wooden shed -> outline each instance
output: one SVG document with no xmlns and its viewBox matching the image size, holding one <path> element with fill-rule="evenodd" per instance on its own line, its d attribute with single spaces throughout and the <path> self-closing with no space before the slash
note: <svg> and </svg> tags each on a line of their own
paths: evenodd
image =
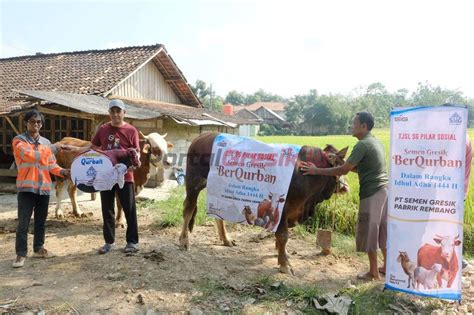
<svg viewBox="0 0 474 315">
<path fill-rule="evenodd" d="M 201 133 L 207 131 L 216 131 L 237 134 L 239 125 L 244 119 L 211 112 L 203 108 L 201 103 L 192 90 L 186 79 L 163 45 L 158 45 L 129 47 L 104 50 L 94 50 L 24 56 L 0 59 L 0 176 L 16 176 L 16 171 L 13 162 L 11 143 L 14 136 L 24 131 L 23 114 L 32 107 L 39 109 L 47 117 L 41 133 L 54 143 L 67 136 L 90 140 L 98 126 L 109 120 L 107 106 L 109 99 L 116 98 L 122 99 L 127 105 L 126 120 L 135 126 L 146 135 L 151 132 L 168 133 L 167 139 L 176 146 L 172 152 L 177 156 L 186 152 L 191 140 Z M 166 175 L 163 170 L 154 170 L 149 184 L 156 186 Z"/>
</svg>

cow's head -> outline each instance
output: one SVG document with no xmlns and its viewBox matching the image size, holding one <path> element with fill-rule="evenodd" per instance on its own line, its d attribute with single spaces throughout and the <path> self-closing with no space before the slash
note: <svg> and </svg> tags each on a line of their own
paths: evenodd
<svg viewBox="0 0 474 315">
<path fill-rule="evenodd" d="M 347 153 L 348 149 L 348 147 L 343 148 L 343 149 L 338 151 L 335 147 L 329 144 L 327 144 L 323 151 L 326 153 L 329 163 L 334 167 L 343 165 L 345 162 L 344 158 Z"/>
<path fill-rule="evenodd" d="M 271 203 L 271 209 L 273 210 L 278 208 L 278 204 L 284 202 L 285 200 L 285 194 L 279 195 L 276 193 L 270 192 L 269 195 L 269 199 Z"/>
<path fill-rule="evenodd" d="M 348 147 L 343 148 L 343 149 L 338 151 L 333 145 L 327 144 L 324 150 L 323 150 L 326 154 L 328 160 L 332 167 L 339 166 L 343 165 L 345 162 L 344 158 L 348 151 Z M 336 177 L 337 180 L 335 192 L 339 194 L 344 194 L 350 192 L 350 188 L 346 177 L 344 175 Z"/>
<path fill-rule="evenodd" d="M 459 234 L 455 237 L 450 236 L 446 236 L 434 235 L 436 236 L 432 239 L 438 244 L 440 244 L 441 252 L 441 257 L 444 259 L 449 263 L 451 261 L 455 246 L 460 246 L 461 242 L 459 239 Z"/>
<path fill-rule="evenodd" d="M 131 165 L 137 168 L 139 168 L 141 164 L 139 154 L 135 148 L 129 148 L 128 147 L 127 152 Z"/>
<path fill-rule="evenodd" d="M 151 152 L 152 156 L 151 163 L 156 166 L 156 163 L 162 161 L 164 167 L 169 167 L 172 165 L 172 161 L 170 157 L 168 157 L 168 149 L 172 149 L 173 145 L 165 140 L 167 134 L 161 135 L 158 133 L 151 133 L 146 136 L 140 132 L 140 136 L 147 141 L 144 147 L 143 151 L 148 150 Z"/>
</svg>

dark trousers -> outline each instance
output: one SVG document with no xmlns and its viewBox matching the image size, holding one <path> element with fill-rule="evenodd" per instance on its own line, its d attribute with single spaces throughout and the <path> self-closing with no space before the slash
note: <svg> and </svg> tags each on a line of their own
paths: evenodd
<svg viewBox="0 0 474 315">
<path fill-rule="evenodd" d="M 48 208 L 50 196 L 48 195 L 40 195 L 28 192 L 20 192 L 17 194 L 18 208 L 18 224 L 16 232 L 16 240 L 15 249 L 18 256 L 27 257 L 27 252 L 28 228 L 31 217 L 34 211 L 34 234 L 33 249 L 35 252 L 39 250 L 43 247 L 45 239 L 45 224 L 48 212 Z"/>
<path fill-rule="evenodd" d="M 103 233 L 105 242 L 111 244 L 115 242 L 115 210 L 114 208 L 116 192 L 122 205 L 127 224 L 126 237 L 127 243 L 131 243 L 138 244 L 138 233 L 137 216 L 134 189 L 133 183 L 129 182 L 125 182 L 124 186 L 121 190 L 116 184 L 110 191 L 100 191 L 103 221 Z"/>
</svg>

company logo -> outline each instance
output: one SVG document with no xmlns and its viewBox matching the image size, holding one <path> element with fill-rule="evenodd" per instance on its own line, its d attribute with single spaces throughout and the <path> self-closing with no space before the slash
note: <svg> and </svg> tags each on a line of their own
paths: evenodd
<svg viewBox="0 0 474 315">
<path fill-rule="evenodd" d="M 81 164 L 83 165 L 87 165 L 92 164 L 94 165 L 103 164 L 103 160 L 100 158 L 96 159 L 92 158 L 83 158 L 81 160 Z"/>
<path fill-rule="evenodd" d="M 450 126 L 451 125 L 460 125 L 462 122 L 462 118 L 458 113 L 454 113 L 449 119 Z"/>
<path fill-rule="evenodd" d="M 89 177 L 95 177 L 97 174 L 98 173 L 96 169 L 92 166 L 87 170 L 86 175 Z"/>
<path fill-rule="evenodd" d="M 397 122 L 404 122 L 408 121 L 408 117 L 401 115 L 399 116 L 394 117 L 394 120 Z"/>
<path fill-rule="evenodd" d="M 226 141 L 223 140 L 219 142 L 218 141 L 217 146 L 223 147 L 226 147 L 227 145 Z"/>
</svg>

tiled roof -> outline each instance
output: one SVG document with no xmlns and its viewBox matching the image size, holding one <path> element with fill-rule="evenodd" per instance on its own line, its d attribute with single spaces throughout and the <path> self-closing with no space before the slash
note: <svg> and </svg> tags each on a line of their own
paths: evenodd
<svg viewBox="0 0 474 315">
<path fill-rule="evenodd" d="M 150 46 L 131 47 L 103 50 L 97 50 L 33 55 L 0 59 L 0 94 L 4 98 L 17 95 L 11 90 L 16 89 L 50 90 L 84 94 L 104 94 L 115 86 L 160 49 L 162 45 L 158 44 Z"/>
<path fill-rule="evenodd" d="M 283 103 L 277 102 L 256 102 L 252 104 L 245 106 L 234 106 L 234 112 L 238 112 L 240 110 L 245 108 L 246 109 L 252 111 L 254 111 L 261 107 L 264 107 L 271 110 L 276 112 L 283 111 L 284 111 L 287 105 Z"/>
<path fill-rule="evenodd" d="M 114 98 L 120 98 L 126 103 L 134 106 L 157 111 L 163 115 L 173 117 L 180 119 L 208 119 L 210 116 L 218 120 L 238 124 L 257 124 L 254 120 L 247 119 L 242 117 L 226 115 L 222 113 L 212 112 L 204 108 L 197 108 L 152 100 L 137 99 L 131 98 L 126 98 L 118 96 L 111 96 Z"/>
<path fill-rule="evenodd" d="M 108 104 L 110 100 L 101 96 L 93 95 L 70 93 L 58 91 L 48 91 L 26 90 L 19 90 L 18 92 L 23 95 L 28 96 L 28 99 L 33 100 L 41 100 L 49 102 L 41 105 L 45 108 L 49 107 L 52 104 L 57 104 L 76 110 L 80 112 L 98 115 L 108 116 Z M 143 120 L 154 118 L 161 116 L 160 112 L 130 105 L 131 104 L 126 104 L 126 110 L 125 117 L 128 118 Z"/>
<path fill-rule="evenodd" d="M 139 46 L 102 50 L 94 50 L 46 54 L 40 54 L 0 59 L 0 107 L 6 107 L 19 104 L 9 100 L 19 95 L 12 90 L 24 89 L 29 90 L 56 91 L 103 96 L 139 67 L 154 56 L 155 63 L 179 98 L 186 104 L 198 107 L 202 106 L 192 91 L 183 75 L 165 49 L 163 45 L 157 44 L 148 46 Z M 5 108 L 2 112 L 9 112 Z"/>
</svg>

